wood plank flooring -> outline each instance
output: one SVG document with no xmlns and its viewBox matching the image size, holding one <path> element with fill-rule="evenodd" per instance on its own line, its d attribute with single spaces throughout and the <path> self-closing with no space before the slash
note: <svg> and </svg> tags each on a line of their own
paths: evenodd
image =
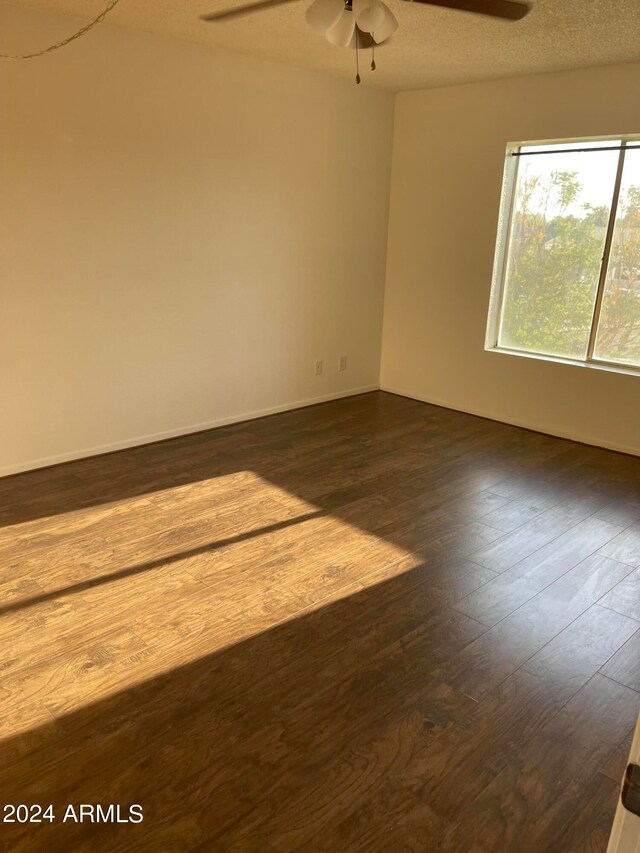
<svg viewBox="0 0 640 853">
<path fill-rule="evenodd" d="M 538 853 L 605 850 L 630 737 L 640 705 L 640 460 L 572 443 L 383 393 L 375 393 L 0 480 L 0 803 L 53 805 L 54 823 L 0 823 L 0 851 L 219 851 L 223 853 L 385 853 L 459 851 Z M 143 805 L 142 824 L 62 821 L 67 805 Z"/>
</svg>

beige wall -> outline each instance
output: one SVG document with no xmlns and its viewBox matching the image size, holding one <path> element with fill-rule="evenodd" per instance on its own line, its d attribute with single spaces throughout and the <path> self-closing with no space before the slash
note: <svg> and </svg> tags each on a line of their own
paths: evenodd
<svg viewBox="0 0 640 853">
<path fill-rule="evenodd" d="M 102 25 L 86 38 L 44 59 L 0 65 L 0 475 L 373 387 L 378 385 L 393 107 L 391 96 L 278 65 Z M 381 383 L 385 388 L 425 400 L 597 444 L 640 453 L 640 378 L 483 351 L 505 146 L 507 141 L 640 132 L 640 63 L 403 94 L 397 96 Z M 0 16 L 3 49 L 29 50 L 69 34 L 76 20 L 3 3 Z M 314 376 L 314 359 L 324 359 L 324 375 Z M 348 355 L 348 371 L 338 373 L 338 357 Z"/>
<path fill-rule="evenodd" d="M 101 25 L 85 38 L 50 56 L 0 67 L 0 474 L 191 430 L 297 404 L 378 386 L 393 112 L 393 96 L 283 66 Z M 3 51 L 36 49 L 72 32 L 78 21 L 2 3 L 0 22 Z M 314 359 L 324 359 L 324 375 L 314 376 Z M 339 355 L 348 355 L 348 371 L 338 373 Z"/>
<path fill-rule="evenodd" d="M 640 132 L 640 63 L 401 94 L 396 99 L 396 110 L 381 382 L 383 388 L 431 402 L 582 441 L 640 454 L 640 377 L 483 351 L 506 142 Z"/>
</svg>

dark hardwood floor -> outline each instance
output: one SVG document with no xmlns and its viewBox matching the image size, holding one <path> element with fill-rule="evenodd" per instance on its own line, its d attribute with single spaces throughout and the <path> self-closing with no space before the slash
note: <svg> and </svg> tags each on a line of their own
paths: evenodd
<svg viewBox="0 0 640 853">
<path fill-rule="evenodd" d="M 0 803 L 53 805 L 55 823 L 0 824 L 0 849 L 14 851 L 167 851 L 383 853 L 446 851 L 541 853 L 605 850 L 631 734 L 640 705 L 640 460 L 382 393 L 375 393 L 0 480 Z M 144 822 L 127 824 L 61 821 L 68 804 L 144 806 Z"/>
</svg>

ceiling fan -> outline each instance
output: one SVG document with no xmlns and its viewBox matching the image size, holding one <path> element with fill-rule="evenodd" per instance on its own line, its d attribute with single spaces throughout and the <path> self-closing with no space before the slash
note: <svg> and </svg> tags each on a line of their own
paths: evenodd
<svg viewBox="0 0 640 853">
<path fill-rule="evenodd" d="M 324 37 L 334 46 L 356 48 L 356 83 L 361 83 L 358 68 L 358 49 L 371 48 L 374 52 L 375 46 L 387 41 L 398 27 L 397 19 L 382 0 L 314 0 L 306 12 L 306 19 L 312 29 Z M 405 0 L 409 2 L 470 12 L 511 21 L 521 20 L 530 10 L 528 3 L 517 0 Z M 200 16 L 203 21 L 218 22 L 250 14 L 297 0 L 259 0 L 253 3 L 247 3 Z M 372 55 L 371 69 L 375 70 L 375 54 Z"/>
</svg>

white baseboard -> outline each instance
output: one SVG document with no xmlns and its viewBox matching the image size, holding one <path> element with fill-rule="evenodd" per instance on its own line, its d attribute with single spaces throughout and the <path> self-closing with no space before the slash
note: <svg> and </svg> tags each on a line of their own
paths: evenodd
<svg viewBox="0 0 640 853">
<path fill-rule="evenodd" d="M 462 412 L 536 432 L 569 440 L 588 445 L 624 453 L 633 456 L 640 456 L 640 450 L 636 447 L 626 445 L 615 442 L 609 442 L 575 432 L 568 433 L 560 430 L 546 428 L 514 419 L 506 419 L 488 411 L 469 408 L 462 409 L 448 402 L 431 397 L 426 397 L 407 390 L 389 386 L 381 385 L 380 390 L 452 410 Z"/>
<path fill-rule="evenodd" d="M 207 422 L 185 426 L 107 444 L 74 450 L 59 454 L 18 463 L 0 468 L 0 478 L 27 471 L 112 452 L 203 431 L 214 428 L 259 418 L 312 405 L 379 390 L 379 385 L 375 384 L 346 390 L 278 405 L 217 419 Z"/>
</svg>

